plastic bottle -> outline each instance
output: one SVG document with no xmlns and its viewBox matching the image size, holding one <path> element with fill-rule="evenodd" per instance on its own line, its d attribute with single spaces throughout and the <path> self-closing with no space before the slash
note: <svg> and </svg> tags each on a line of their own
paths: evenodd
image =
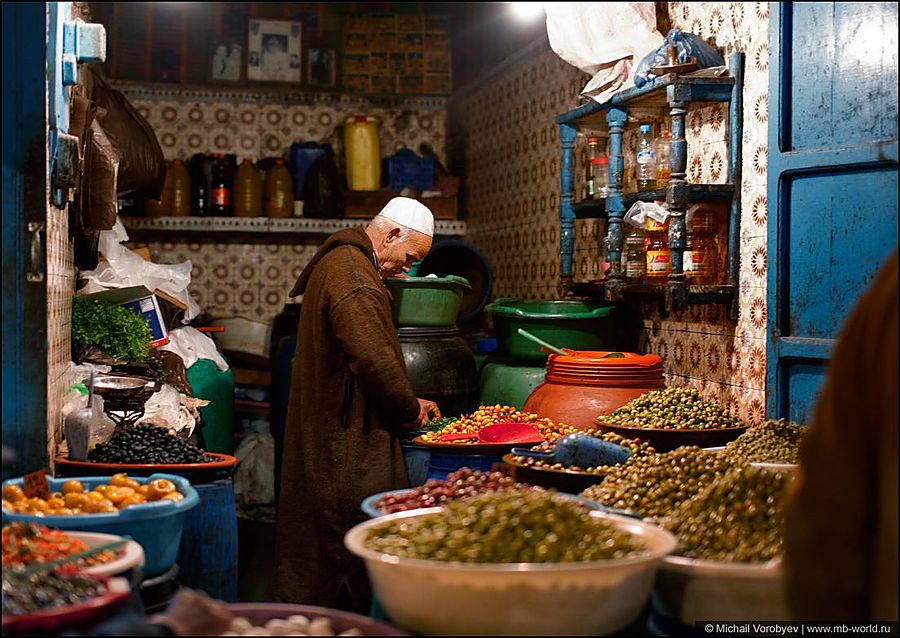
<svg viewBox="0 0 900 638">
<path fill-rule="evenodd" d="M 654 143 L 657 166 L 657 180 L 658 188 L 662 189 L 666 188 L 671 178 L 671 168 L 670 164 L 671 148 L 671 137 L 669 131 L 662 130 Z"/>
<path fill-rule="evenodd" d="M 234 203 L 235 217 L 255 217 L 262 216 L 262 181 L 258 171 L 250 158 L 245 158 L 236 172 L 234 183 Z"/>
<path fill-rule="evenodd" d="M 265 213 L 270 218 L 287 218 L 293 215 L 293 180 L 282 158 L 277 158 L 275 163 L 267 172 L 265 180 Z"/>
<path fill-rule="evenodd" d="M 379 119 L 369 116 L 351 116 L 344 119 L 344 140 L 347 180 L 348 188 L 353 191 L 374 191 L 379 189 L 381 184 L 381 158 L 378 131 Z"/>
<path fill-rule="evenodd" d="M 657 187 L 657 165 L 655 152 L 653 147 L 652 130 L 652 125 L 643 123 L 640 127 L 640 137 L 637 148 L 636 155 L 636 178 L 638 191 L 642 192 L 655 190 Z"/>
<path fill-rule="evenodd" d="M 191 211 L 191 177 L 183 161 L 179 159 L 174 159 L 170 167 L 171 181 L 171 215 L 181 217 L 189 216 Z"/>
<path fill-rule="evenodd" d="M 233 210 L 232 185 L 228 173 L 228 168 L 224 156 L 217 154 L 215 158 L 212 170 L 212 179 L 210 191 L 210 214 L 213 216 L 232 216 Z"/>
<path fill-rule="evenodd" d="M 172 172 L 171 167 L 167 165 L 166 176 L 161 194 L 159 200 L 145 199 L 145 212 L 148 217 L 163 217 L 171 214 L 172 202 Z"/>
<path fill-rule="evenodd" d="M 645 224 L 646 236 L 645 240 L 646 256 L 646 276 L 648 283 L 653 284 L 665 283 L 671 271 L 671 252 L 668 246 L 668 220 L 664 225 L 648 217 Z"/>
<path fill-rule="evenodd" d="M 686 245 L 683 262 L 683 271 L 691 283 L 701 285 L 718 285 L 723 268 L 721 257 L 722 253 L 719 248 L 719 212 L 715 209 L 706 205 L 698 204 L 691 209 L 691 223 L 687 225 Z"/>
</svg>

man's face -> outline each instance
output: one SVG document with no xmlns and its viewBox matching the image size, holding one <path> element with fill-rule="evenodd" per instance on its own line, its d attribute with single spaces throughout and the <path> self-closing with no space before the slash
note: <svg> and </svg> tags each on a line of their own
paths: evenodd
<svg viewBox="0 0 900 638">
<path fill-rule="evenodd" d="M 428 254 L 432 243 L 432 238 L 425 234 L 414 231 L 410 231 L 405 241 L 400 239 L 401 229 L 393 228 L 385 235 L 380 247 L 376 247 L 375 251 L 380 264 L 382 276 L 394 276 L 403 272 L 407 272 L 413 263 L 422 259 Z"/>
<path fill-rule="evenodd" d="M 281 43 L 278 39 L 272 38 L 268 42 L 267 51 L 270 53 L 281 53 L 283 50 Z"/>
</svg>

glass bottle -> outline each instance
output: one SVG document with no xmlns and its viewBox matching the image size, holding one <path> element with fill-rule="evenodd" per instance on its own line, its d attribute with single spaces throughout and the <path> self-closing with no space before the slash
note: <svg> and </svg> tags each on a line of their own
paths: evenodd
<svg viewBox="0 0 900 638">
<path fill-rule="evenodd" d="M 593 169 L 594 199 L 604 199 L 608 196 L 609 184 L 609 161 L 607 156 L 602 156 L 592 159 Z"/>
<path fill-rule="evenodd" d="M 644 229 L 627 224 L 625 237 L 624 248 L 622 255 L 622 270 L 624 275 L 627 280 L 637 283 L 644 283 L 646 272 L 645 236 Z"/>
<path fill-rule="evenodd" d="M 209 215 L 209 186 L 210 176 L 206 168 L 207 160 L 206 156 L 202 154 L 195 154 L 191 160 L 189 167 L 191 172 L 192 192 L 192 215 L 202 217 Z"/>
<path fill-rule="evenodd" d="M 670 181 L 671 177 L 670 155 L 671 149 L 671 138 L 669 130 L 661 131 L 654 144 L 657 166 L 657 184 L 659 189 L 665 189 Z"/>
<path fill-rule="evenodd" d="M 588 145 L 585 180 L 585 199 L 594 199 L 596 196 L 596 173 L 597 167 L 595 160 L 600 157 L 599 141 L 598 137 L 592 136 L 588 138 Z"/>
<path fill-rule="evenodd" d="M 211 215 L 216 216 L 231 216 L 233 212 L 232 203 L 232 185 L 228 177 L 228 168 L 224 156 L 220 154 L 216 154 L 212 171 L 213 176 L 211 185 L 210 210 Z"/>
<path fill-rule="evenodd" d="M 640 136 L 638 143 L 636 154 L 636 177 L 638 192 L 654 191 L 657 187 L 657 162 L 653 144 L 651 124 L 642 124 L 640 127 Z"/>
<path fill-rule="evenodd" d="M 660 284 L 666 282 L 671 271 L 671 252 L 668 245 L 668 220 L 663 225 L 648 217 L 645 224 L 646 236 L 645 240 L 646 256 L 646 277 L 649 284 Z"/>
</svg>

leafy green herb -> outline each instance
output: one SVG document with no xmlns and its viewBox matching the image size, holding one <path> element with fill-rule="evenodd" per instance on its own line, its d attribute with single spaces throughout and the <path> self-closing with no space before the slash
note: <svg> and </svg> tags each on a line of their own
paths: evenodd
<svg viewBox="0 0 900 638">
<path fill-rule="evenodd" d="M 152 339 L 152 334 L 149 323 L 130 309 L 110 303 L 87 299 L 83 297 L 74 297 L 73 302 L 72 327 L 72 339 L 83 346 L 96 346 L 106 354 L 119 361 L 134 362 L 144 362 L 148 359 L 151 349 L 149 344 Z"/>
<path fill-rule="evenodd" d="M 452 423 L 458 421 L 460 417 L 442 417 L 431 421 L 424 426 L 424 430 L 427 432 L 435 432 L 443 429 Z"/>
<path fill-rule="evenodd" d="M 624 354 L 620 352 L 613 352 L 615 353 L 610 353 L 606 355 L 605 354 L 603 358 L 625 358 Z"/>
</svg>

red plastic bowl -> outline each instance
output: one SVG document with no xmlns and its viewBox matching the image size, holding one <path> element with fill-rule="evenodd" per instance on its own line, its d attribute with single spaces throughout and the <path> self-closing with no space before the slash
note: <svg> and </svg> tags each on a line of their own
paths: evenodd
<svg viewBox="0 0 900 638">
<path fill-rule="evenodd" d="M 94 576 L 107 587 L 106 593 L 83 603 L 55 608 L 36 613 L 16 616 L 2 615 L 2 631 L 4 635 L 23 633 L 57 633 L 64 630 L 73 630 L 89 627 L 109 616 L 111 611 L 127 603 L 131 597 L 129 583 L 123 578 L 112 578 L 101 576 Z"/>
<path fill-rule="evenodd" d="M 332 629 L 336 635 L 353 628 L 357 628 L 366 636 L 411 636 L 407 632 L 387 624 L 375 621 L 368 617 L 348 612 L 320 607 L 290 604 L 268 603 L 240 603 L 227 605 L 233 616 L 246 618 L 256 626 L 261 626 L 274 619 L 285 619 L 293 615 L 303 615 L 311 619 L 323 617 L 330 620 Z"/>
<path fill-rule="evenodd" d="M 69 478 L 74 477 L 103 475 L 124 472 L 136 476 L 149 476 L 156 473 L 169 473 L 186 477 L 193 483 L 207 483 L 220 478 L 231 477 L 238 463 L 238 458 L 229 455 L 206 452 L 206 456 L 218 460 L 208 463 L 176 464 L 129 464 L 97 463 L 82 461 L 74 461 L 64 457 L 54 457 L 55 476 Z"/>
</svg>

